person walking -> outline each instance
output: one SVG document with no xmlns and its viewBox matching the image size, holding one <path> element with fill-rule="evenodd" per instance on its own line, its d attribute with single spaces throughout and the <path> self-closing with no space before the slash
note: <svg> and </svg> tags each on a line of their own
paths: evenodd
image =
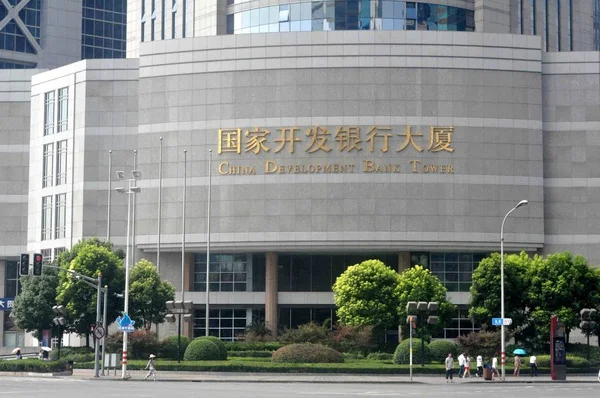
<svg viewBox="0 0 600 398">
<path fill-rule="evenodd" d="M 463 378 L 471 378 L 470 369 L 470 358 L 468 354 L 466 356 L 465 354 L 464 365 L 464 371 L 462 379 Z"/>
<path fill-rule="evenodd" d="M 157 357 L 153 354 L 152 353 L 149 357 L 149 360 L 145 368 L 146 369 L 150 370 L 144 379 L 146 381 L 151 374 L 153 376 L 153 380 L 156 381 L 156 373 L 154 363 L 154 358 L 156 358 Z"/>
<path fill-rule="evenodd" d="M 478 378 L 481 377 L 483 377 L 483 359 L 481 355 L 478 355 L 476 358 L 477 371 L 476 374 Z"/>
<path fill-rule="evenodd" d="M 454 360 L 452 356 L 452 353 L 448 353 L 448 355 L 445 361 L 446 379 L 446 383 L 448 383 L 450 379 L 450 384 L 451 383 L 453 383 L 453 372 Z"/>
<path fill-rule="evenodd" d="M 538 376 L 537 361 L 537 360 L 536 356 L 532 353 L 529 359 L 530 367 L 530 373 L 531 377 L 536 376 Z"/>
<path fill-rule="evenodd" d="M 499 377 L 498 366 L 498 360 L 497 356 L 494 356 L 492 359 L 491 369 L 492 373 L 492 380 L 494 380 L 494 377 L 497 376 Z"/>
<path fill-rule="evenodd" d="M 459 368 L 458 377 L 461 378 L 462 378 L 463 373 L 465 364 L 464 365 L 465 357 L 464 353 L 461 353 L 458 357 L 458 362 Z"/>
<path fill-rule="evenodd" d="M 519 355 L 515 355 L 514 360 L 514 367 L 513 376 L 518 377 L 520 376 L 520 373 L 521 359 Z"/>
</svg>

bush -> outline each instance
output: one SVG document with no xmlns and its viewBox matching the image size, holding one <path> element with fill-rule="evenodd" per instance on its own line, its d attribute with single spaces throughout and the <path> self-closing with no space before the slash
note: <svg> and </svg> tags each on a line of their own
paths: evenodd
<svg viewBox="0 0 600 398">
<path fill-rule="evenodd" d="M 216 337 L 212 336 L 203 336 L 195 339 L 196 340 L 200 339 L 204 339 L 212 341 L 217 347 L 219 350 L 219 359 L 222 360 L 226 360 L 228 356 L 227 348 L 226 347 L 223 342 L 223 341 Z"/>
<path fill-rule="evenodd" d="M 372 360 L 379 360 L 384 361 L 382 360 L 388 361 L 393 360 L 393 357 L 394 355 L 390 353 L 386 353 L 379 352 L 375 353 L 370 353 L 367 357 L 367 359 Z"/>
<path fill-rule="evenodd" d="M 283 346 L 281 343 L 277 342 L 223 342 L 228 352 L 243 351 L 266 351 L 271 352 L 275 351 Z"/>
<path fill-rule="evenodd" d="M 329 341 L 329 329 L 323 326 L 321 326 L 313 322 L 301 325 L 294 329 L 284 329 L 278 340 L 284 344 L 301 344 L 305 343 L 320 344 L 327 344 Z"/>
<path fill-rule="evenodd" d="M 330 336 L 331 346 L 335 349 L 341 352 L 352 352 L 367 355 L 376 345 L 373 341 L 373 326 L 359 326 L 337 325 L 335 329 Z"/>
<path fill-rule="evenodd" d="M 164 359 L 171 359 L 175 360 L 178 359 L 178 340 L 179 336 L 168 336 L 161 341 L 157 352 L 158 357 Z M 181 336 L 181 349 L 180 354 L 182 358 L 190 342 L 189 338 L 185 336 Z"/>
<path fill-rule="evenodd" d="M 93 360 L 94 348 L 85 346 L 83 347 L 78 347 L 64 346 L 60 348 L 60 359 L 69 360 L 74 360 L 70 358 L 75 356 L 92 354 L 92 362 Z M 58 348 L 54 348 L 50 353 L 50 359 L 54 361 L 58 359 Z M 81 360 L 80 360 L 80 362 L 86 362 Z"/>
<path fill-rule="evenodd" d="M 328 347 L 318 344 L 293 344 L 281 348 L 274 352 L 272 358 L 273 362 L 302 363 L 341 363 L 345 361 L 342 354 Z"/>
<path fill-rule="evenodd" d="M 471 355 L 481 355 L 485 358 L 490 358 L 498 354 L 498 348 L 501 344 L 500 337 L 500 331 L 491 332 L 485 331 L 481 331 L 477 332 L 472 332 L 465 336 L 458 336 L 458 342 L 462 351 Z M 506 350 L 506 354 L 513 352 Z"/>
<path fill-rule="evenodd" d="M 247 325 L 242 336 L 239 336 L 244 340 L 250 342 L 257 342 L 268 341 L 272 333 L 271 329 L 267 327 L 266 321 L 259 319 L 255 318 L 249 325 Z"/>
<path fill-rule="evenodd" d="M 591 365 L 590 361 L 587 360 L 578 356 L 567 355 L 566 360 L 566 365 L 569 367 L 581 368 L 590 367 Z M 538 367 L 549 368 L 550 366 L 550 355 L 541 355 L 537 356 L 536 355 Z M 529 367 L 529 362 L 527 358 L 524 358 L 524 363 L 522 367 Z"/>
<path fill-rule="evenodd" d="M 236 351 L 231 354 L 232 357 L 257 358 L 271 358 L 273 353 L 270 351 Z"/>
<path fill-rule="evenodd" d="M 184 356 L 184 360 L 188 361 L 201 360 L 227 360 L 227 353 L 226 349 L 222 343 L 218 338 L 210 337 L 200 337 L 192 341 L 187 347 Z M 222 347 L 218 344 L 221 343 Z"/>
<path fill-rule="evenodd" d="M 0 361 L 0 371 L 5 372 L 24 372 L 47 373 L 63 371 L 66 369 L 66 361 L 62 360 L 54 361 L 45 361 L 37 359 L 23 359 L 21 360 Z"/>
<path fill-rule="evenodd" d="M 431 356 L 430 358 L 435 361 L 443 362 L 447 356 L 448 353 L 452 353 L 453 357 L 457 358 L 459 354 L 458 345 L 452 341 L 446 340 L 434 340 L 429 344 L 429 348 Z"/>
<path fill-rule="evenodd" d="M 587 344 L 576 343 L 574 344 L 569 344 L 567 347 L 567 352 L 570 354 L 587 359 L 588 353 L 588 348 Z M 590 361 L 592 365 L 596 365 L 600 364 L 600 347 L 592 345 L 589 346 L 590 357 Z"/>
<path fill-rule="evenodd" d="M 128 359 L 147 359 L 151 353 L 157 355 L 160 345 L 156 333 L 144 330 L 138 330 L 128 334 Z M 123 340 L 123 332 L 117 332 L 108 336 L 107 343 L 107 352 L 112 353 L 118 353 L 122 352 Z"/>
<path fill-rule="evenodd" d="M 410 360 L 410 343 L 409 339 L 405 339 L 398 345 L 395 351 L 393 358 L 394 363 L 399 364 L 409 364 Z M 421 339 L 413 338 L 413 363 L 421 363 Z M 431 356 L 428 344 L 425 342 L 424 349 L 424 362 L 428 363 Z"/>
</svg>

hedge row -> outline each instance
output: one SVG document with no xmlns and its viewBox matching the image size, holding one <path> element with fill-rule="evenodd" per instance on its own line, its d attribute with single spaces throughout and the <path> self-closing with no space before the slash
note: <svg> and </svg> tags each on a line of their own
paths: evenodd
<svg viewBox="0 0 600 398">
<path fill-rule="evenodd" d="M 361 361 L 341 363 L 317 364 L 278 363 L 268 361 L 256 362 L 231 360 L 225 361 L 208 361 L 188 362 L 164 361 L 158 360 L 155 364 L 158 371 L 183 371 L 206 372 L 234 372 L 277 373 L 332 373 L 355 374 L 409 374 L 409 366 L 370 362 L 366 361 Z M 430 364 L 423 367 L 416 365 L 412 366 L 414 374 L 431 375 L 442 375 L 445 367 L 441 364 Z M 128 370 L 143 370 L 147 361 L 128 361 Z M 569 370 L 570 373 L 597 374 L 598 368 L 574 368 Z M 84 369 L 93 369 L 93 362 L 83 364 L 75 364 L 75 368 Z M 549 374 L 549 368 L 540 368 L 540 374 Z"/>
<path fill-rule="evenodd" d="M 56 361 L 45 361 L 37 359 L 24 359 L 20 360 L 6 360 L 0 361 L 0 372 L 24 372 L 45 373 L 49 373 L 63 371 L 66 369 L 66 361 L 62 360 Z"/>
<path fill-rule="evenodd" d="M 264 351 L 273 352 L 284 346 L 282 343 L 274 342 L 224 342 L 226 348 L 228 352 L 232 353 L 238 351 Z"/>
<path fill-rule="evenodd" d="M 271 358 L 273 353 L 270 351 L 236 351 L 231 353 L 232 358 L 233 357 L 244 358 Z"/>
</svg>

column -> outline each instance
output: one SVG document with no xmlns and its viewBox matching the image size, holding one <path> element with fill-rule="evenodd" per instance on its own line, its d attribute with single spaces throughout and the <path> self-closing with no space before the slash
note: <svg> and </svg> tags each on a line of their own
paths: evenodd
<svg viewBox="0 0 600 398">
<path fill-rule="evenodd" d="M 399 252 L 398 255 L 398 273 L 401 273 L 409 268 L 410 268 L 410 252 Z"/>
<path fill-rule="evenodd" d="M 5 297 L 5 293 L 6 277 L 5 278 L 6 272 L 6 266 L 7 262 L 0 259 L 0 296 L 1 298 Z M 4 311 L 0 311 L 0 347 L 4 347 L 4 340 L 3 342 L 4 334 Z"/>
<path fill-rule="evenodd" d="M 271 339 L 276 340 L 277 339 L 278 319 L 278 256 L 276 252 L 266 252 L 265 287 L 265 321 L 266 325 L 272 332 Z"/>
</svg>

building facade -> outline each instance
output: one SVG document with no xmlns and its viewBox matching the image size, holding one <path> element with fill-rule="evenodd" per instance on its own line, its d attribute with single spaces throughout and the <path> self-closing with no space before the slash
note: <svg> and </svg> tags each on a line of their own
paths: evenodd
<svg viewBox="0 0 600 398">
<path fill-rule="evenodd" d="M 499 249 L 500 226 L 505 213 L 524 198 L 530 203 L 512 214 L 505 227 L 505 249 L 543 254 L 567 249 L 584 256 L 593 264 L 600 263 L 598 208 L 600 133 L 600 56 L 597 47 L 598 1 L 428 1 L 218 2 L 130 0 L 127 9 L 127 60 L 85 60 L 32 77 L 27 236 L 27 250 L 51 256 L 85 237 L 107 237 L 118 246 L 127 244 L 127 198 L 113 191 L 122 184 L 107 169 L 142 172 L 141 193 L 135 195 L 132 262 L 144 257 L 159 264 L 160 273 L 196 304 L 187 335 L 205 334 L 205 288 L 210 288 L 209 333 L 233 340 L 253 318 L 263 318 L 272 329 L 335 318 L 331 284 L 347 267 L 367 258 L 378 258 L 399 271 L 419 263 L 429 268 L 442 280 L 459 310 L 441 337 L 453 337 L 475 328 L 466 315 L 472 273 L 481 258 Z M 184 174 L 186 195 L 185 256 L 182 260 Z M 207 276 L 206 255 L 209 218 L 211 257 Z M 167 323 L 160 334 L 173 333 Z"/>
<path fill-rule="evenodd" d="M 106 1 L 84 0 L 7 0 L 0 2 L 0 83 L 1 87 L 0 112 L 2 119 L 0 126 L 0 151 L 3 155 L 0 183 L 3 189 L 0 193 L 0 204 L 5 212 L 1 212 L 0 235 L 0 302 L 8 307 L 18 290 L 16 283 L 16 268 L 20 253 L 25 252 L 27 245 L 27 211 L 29 164 L 31 77 L 37 73 L 85 59 L 125 58 L 127 0 Z M 8 310 L 4 311 L 0 305 L 2 319 L 0 327 L 0 352 L 3 345 L 30 345 L 30 339 L 26 340 L 23 333 L 16 331 Z M 65 104 L 68 99 L 68 93 L 64 91 L 48 97 L 49 120 L 59 121 L 55 128 L 58 133 L 67 127 L 61 121 L 65 119 Z M 64 148 L 56 147 L 57 152 L 46 152 L 45 159 L 60 171 L 60 165 L 52 163 L 55 159 L 64 160 Z M 44 251 L 45 257 L 50 260 L 53 254 Z M 48 121 L 48 130 L 53 122 Z"/>
</svg>

